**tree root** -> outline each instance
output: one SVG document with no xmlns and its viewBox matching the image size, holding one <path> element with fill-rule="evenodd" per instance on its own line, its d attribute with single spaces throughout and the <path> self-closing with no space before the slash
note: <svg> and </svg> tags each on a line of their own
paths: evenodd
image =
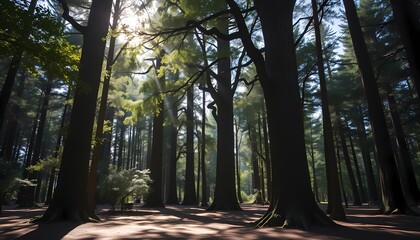
<svg viewBox="0 0 420 240">
<path fill-rule="evenodd" d="M 49 211 L 45 212 L 43 216 L 37 217 L 31 219 L 30 222 L 35 224 L 40 223 L 50 223 L 63 221 L 67 221 L 82 224 L 82 223 L 93 222 L 97 223 L 101 221 L 97 215 L 93 214 L 81 213 L 80 211 L 76 210 L 66 211 L 62 209 L 56 209 Z"/>
<path fill-rule="evenodd" d="M 315 209 L 309 213 L 295 212 L 288 212 L 287 216 L 283 216 L 275 212 L 275 210 L 267 211 L 265 215 L 254 223 L 258 227 L 272 227 L 279 226 L 285 229 L 293 228 L 302 229 L 309 229 L 312 224 L 331 227 L 340 226 L 333 221 L 329 218 L 319 209 Z"/>
</svg>

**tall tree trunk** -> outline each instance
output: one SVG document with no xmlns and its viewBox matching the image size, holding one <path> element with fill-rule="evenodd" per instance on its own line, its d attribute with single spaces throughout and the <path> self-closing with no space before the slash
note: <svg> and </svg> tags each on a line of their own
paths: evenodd
<svg viewBox="0 0 420 240">
<path fill-rule="evenodd" d="M 353 142 L 352 137 L 350 130 L 350 128 L 348 124 L 348 120 L 346 118 L 345 121 L 345 128 L 348 135 L 349 142 L 351 150 L 355 168 L 356 172 L 357 180 L 359 187 L 359 194 L 362 202 L 366 202 L 366 193 L 364 184 L 362 180 L 361 174 L 357 158 L 356 153 Z"/>
<path fill-rule="evenodd" d="M 7 111 L 7 107 L 13 88 L 16 77 L 24 51 L 23 52 L 23 48 L 17 48 L 11 60 L 8 70 L 6 78 L 4 82 L 3 87 L 0 93 L 0 132 L 2 129 L 5 117 Z M 23 42 L 28 39 L 31 31 L 33 18 L 33 14 L 38 0 L 31 0 L 30 4 L 27 11 L 28 14 L 25 17 L 21 34 L 19 37 L 19 42 Z"/>
<path fill-rule="evenodd" d="M 49 222 L 54 221 L 67 220 L 79 222 L 89 221 L 91 217 L 97 217 L 89 213 L 88 209 L 87 188 L 87 182 L 91 149 L 92 132 L 94 123 L 97 96 L 100 83 L 101 73 L 105 47 L 105 39 L 108 29 L 112 0 L 93 0 L 92 3 L 88 21 L 88 26 L 83 29 L 83 42 L 82 53 L 80 63 L 79 74 L 68 131 L 64 146 L 64 150 L 57 182 L 57 187 L 52 201 L 48 208 L 40 220 Z"/>
<path fill-rule="evenodd" d="M 315 164 L 315 156 L 314 149 L 313 136 L 312 125 L 310 129 L 311 134 L 310 151 L 312 168 L 313 182 L 313 190 L 315 197 L 316 202 L 319 203 L 320 203 L 320 201 L 318 189 L 317 176 Z"/>
<path fill-rule="evenodd" d="M 235 177 L 234 138 L 233 115 L 233 94 L 231 85 L 230 52 L 230 42 L 219 38 L 217 40 L 217 53 L 220 60 L 218 63 L 218 77 L 217 81 L 218 87 L 217 93 L 213 93 L 211 92 L 217 106 L 217 116 L 215 116 L 217 127 L 217 147 L 216 180 L 214 194 L 214 200 L 208 210 L 241 210 L 236 194 Z M 218 26 L 220 31 L 227 34 L 229 30 L 229 19 L 226 17 L 219 20 Z"/>
<path fill-rule="evenodd" d="M 348 208 L 348 201 L 346 193 L 344 187 L 342 172 L 341 161 L 340 156 L 339 149 L 337 146 L 337 150 L 336 151 L 338 164 L 339 178 L 342 192 L 342 196 L 345 204 L 345 207 Z M 337 144 L 338 145 L 338 141 L 336 138 Z"/>
<path fill-rule="evenodd" d="M 201 169 L 202 175 L 201 173 L 202 179 L 202 197 L 201 206 L 203 206 L 208 207 L 207 181 L 206 166 L 205 162 L 206 156 L 206 104 L 206 93 L 204 90 L 202 93 L 202 122 L 201 129 L 202 127 L 201 155 Z M 206 72 L 205 77 L 207 78 L 206 82 L 211 80 L 210 79 L 210 74 Z M 202 85 L 205 86 L 205 83 Z"/>
<path fill-rule="evenodd" d="M 239 203 L 243 203 L 243 200 L 241 194 L 241 175 L 239 157 L 240 140 L 239 137 L 239 124 L 236 120 L 236 118 L 234 118 L 235 134 L 235 150 L 236 148 L 235 155 L 235 161 L 236 173 L 237 191 L 237 195 Z"/>
<path fill-rule="evenodd" d="M 272 200 L 272 175 L 271 168 L 270 149 L 269 151 L 270 145 L 268 139 L 267 124 L 266 113 L 265 108 L 263 108 L 262 119 L 263 138 L 264 154 L 265 158 L 264 159 L 266 168 L 267 182 L 267 199 L 270 204 Z"/>
<path fill-rule="evenodd" d="M 69 104 L 65 104 L 61 117 L 60 125 L 58 134 L 55 148 L 54 153 L 54 158 L 58 158 L 59 157 L 60 149 L 61 146 L 64 138 L 64 132 L 67 114 L 69 106 Z M 56 175 L 56 168 L 53 167 L 49 175 L 48 189 L 47 192 L 45 204 L 48 205 L 51 201 L 54 188 L 54 184 Z M 66 98 L 66 102 L 70 99 L 70 95 L 71 91 L 69 89 Z"/>
<path fill-rule="evenodd" d="M 10 120 L 8 121 L 6 126 L 5 131 L 2 149 L 2 160 L 5 162 L 12 162 L 13 154 L 16 138 L 18 134 L 18 128 L 21 117 L 22 108 L 20 104 L 14 104 L 10 107 L 11 115 Z M 19 80 L 19 84 L 17 87 L 16 93 L 17 101 L 20 102 L 23 94 L 24 88 L 24 83 L 27 76 L 27 72 L 22 72 Z"/>
<path fill-rule="evenodd" d="M 248 124 L 249 141 L 250 143 L 252 168 L 253 172 L 252 178 L 253 182 L 253 189 L 254 193 L 256 196 L 255 202 L 254 203 L 258 204 L 262 204 L 264 203 L 262 197 L 260 181 L 260 170 L 258 158 L 258 152 L 257 139 L 255 125 L 252 121 L 249 121 Z"/>
<path fill-rule="evenodd" d="M 157 108 L 157 112 L 153 118 L 153 125 L 151 150 L 150 167 L 150 175 L 152 182 L 150 185 L 150 189 L 149 193 L 146 198 L 143 207 L 152 207 L 163 208 L 165 207 L 163 199 L 162 181 L 163 175 L 163 129 L 164 117 L 163 113 L 164 105 L 164 101 L 162 96 L 156 96 L 158 101 Z M 156 71 L 158 71 L 162 65 L 161 60 L 161 56 L 159 56 L 156 61 Z M 164 86 L 164 77 L 157 77 L 158 85 Z M 156 94 L 160 94 L 158 91 Z"/>
<path fill-rule="evenodd" d="M 45 88 L 44 93 L 43 99 L 40 111 L 41 111 L 39 120 L 37 133 L 35 141 L 34 150 L 33 155 L 31 161 L 31 166 L 33 166 L 40 162 L 41 156 L 42 145 L 44 140 L 44 134 L 47 117 L 49 101 L 51 93 L 53 80 L 52 78 L 48 78 Z M 30 195 L 30 201 L 38 202 L 39 200 L 38 198 L 43 178 L 41 172 L 34 172 L 30 173 L 28 178 L 31 180 L 37 179 L 37 185 L 34 194 Z"/>
<path fill-rule="evenodd" d="M 337 127 L 339 135 L 343 153 L 343 155 L 345 162 L 349 179 L 352 191 L 353 199 L 353 205 L 361 205 L 361 202 L 355 178 L 351 164 L 350 157 L 348 150 L 346 139 L 345 140 L 344 128 L 343 124 L 341 120 L 341 118 L 337 113 Z"/>
<path fill-rule="evenodd" d="M 316 51 L 317 57 L 317 63 L 320 86 L 322 110 L 323 131 L 324 139 L 324 150 L 327 180 L 328 196 L 328 206 L 327 213 L 329 213 L 331 218 L 337 220 L 344 220 L 346 217 L 342 205 L 342 201 L 340 193 L 340 187 L 338 179 L 337 162 L 336 156 L 334 150 L 334 141 L 332 125 L 329 104 L 324 65 L 324 63 L 320 30 L 320 25 L 318 17 L 317 3 L 316 0 L 312 0 L 313 19 L 315 32 Z"/>
<path fill-rule="evenodd" d="M 367 139 L 365 126 L 363 112 L 361 106 L 357 106 L 355 110 L 357 116 L 355 117 L 354 121 L 356 125 L 360 146 L 362 157 L 363 162 L 366 175 L 368 191 L 369 193 L 370 203 L 375 204 L 375 205 L 379 204 L 379 198 L 373 171 L 372 163 L 368 147 L 367 146 L 368 142 Z"/>
<path fill-rule="evenodd" d="M 412 79 L 415 84 L 417 92 L 418 97 L 420 97 L 420 44 L 419 46 L 420 38 L 420 22 L 418 21 L 419 17 L 418 7 L 415 6 L 415 0 L 390 0 L 391 6 L 392 7 L 394 20 L 396 21 L 397 27 L 400 32 L 402 41 L 404 45 L 405 51 L 410 67 Z"/>
<path fill-rule="evenodd" d="M 125 136 L 126 127 L 124 123 L 123 124 L 124 119 L 124 115 L 119 118 L 119 126 L 120 128 L 118 142 L 119 142 L 118 147 L 118 153 L 117 168 L 118 170 L 122 170 L 123 168 L 123 164 L 124 156 L 123 152 L 124 148 Z"/>
<path fill-rule="evenodd" d="M 187 127 L 186 144 L 186 159 L 185 178 L 184 193 L 184 197 L 182 203 L 184 205 L 196 205 L 198 204 L 196 196 L 195 187 L 194 161 L 194 97 L 193 86 L 187 90 L 187 108 L 186 112 L 187 122 L 186 129 Z"/>
<path fill-rule="evenodd" d="M 392 125 L 394 130 L 395 135 L 396 147 L 396 151 L 398 151 L 397 165 L 399 172 L 400 179 L 402 184 L 402 188 L 407 200 L 410 200 L 410 205 L 417 206 L 420 200 L 420 192 L 417 184 L 415 175 L 413 170 L 411 157 L 407 146 L 404 132 L 402 126 L 400 116 L 397 109 L 397 103 L 392 93 L 388 93 L 388 101 L 391 114 Z"/>
<path fill-rule="evenodd" d="M 406 213 L 411 211 L 405 200 L 402 190 L 397 170 L 391 142 L 383 110 L 382 103 L 374 74 L 373 68 L 361 28 L 355 5 L 353 0 L 343 0 L 347 19 L 354 49 L 357 61 L 361 75 L 362 83 L 368 107 L 369 118 L 371 122 L 379 171 L 382 194 L 382 206 L 381 211 L 387 214 L 395 212 Z"/>
<path fill-rule="evenodd" d="M 169 167 L 168 192 L 167 190 L 168 195 L 166 200 L 166 204 L 179 204 L 179 200 L 177 194 L 177 181 L 176 177 L 177 173 L 177 166 L 176 168 L 177 160 L 177 133 L 178 135 L 177 127 L 173 123 L 169 125 L 169 139 L 170 143 L 169 162 Z M 171 107 L 168 110 L 169 112 L 168 116 L 175 118 L 177 114 L 177 107 L 176 100 L 172 98 L 168 98 L 169 103 Z"/>
<path fill-rule="evenodd" d="M 241 38 L 248 54 L 252 59 L 256 68 L 263 90 L 266 105 L 272 167 L 272 201 L 269 208 L 262 218 L 255 223 L 259 226 L 268 226 L 272 225 L 293 226 L 306 228 L 312 223 L 330 225 L 334 224 L 317 205 L 312 192 L 305 150 L 303 120 L 303 111 L 300 102 L 296 57 L 293 35 L 293 25 L 292 20 L 295 0 L 276 1 L 254 0 L 261 21 L 265 47 L 265 59 L 254 45 L 239 7 L 234 0 L 226 0 L 230 6 L 231 12 L 241 33 Z"/>
<path fill-rule="evenodd" d="M 267 203 L 266 198 L 265 182 L 264 165 L 264 161 L 261 156 L 258 158 L 260 170 L 260 180 L 259 178 L 260 183 L 262 199 L 263 204 Z M 262 120 L 261 113 L 259 110 L 258 115 L 258 139 L 260 151 L 260 153 L 257 152 L 259 156 L 263 151 L 263 146 L 262 127 Z"/>
</svg>

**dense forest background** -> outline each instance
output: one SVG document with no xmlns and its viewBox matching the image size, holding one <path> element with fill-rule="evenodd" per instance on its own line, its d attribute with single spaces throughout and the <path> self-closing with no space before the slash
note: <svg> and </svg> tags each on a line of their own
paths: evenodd
<svg viewBox="0 0 420 240">
<path fill-rule="evenodd" d="M 268 211 L 256 225 L 294 225 L 304 227 L 312 223 L 332 225 L 331 219 L 345 219 L 344 206 L 365 204 L 379 206 L 382 213 L 414 214 L 410 207 L 418 206 L 420 195 L 418 185 L 420 181 L 419 70 L 420 0 L 271 1 L 195 0 L 56 0 L 1 0 L 0 5 L 0 83 L 2 87 L 0 98 L 0 198 L 2 205 L 13 201 L 25 208 L 41 203 L 50 204 L 41 221 L 65 219 L 87 221 L 95 217 L 95 204 L 109 203 L 114 208 L 129 208 L 133 202 L 141 202 L 144 207 L 164 207 L 169 204 L 209 206 L 209 210 L 240 210 L 243 202 L 270 205 Z M 328 202 L 327 213 L 323 213 L 315 203 Z"/>
</svg>

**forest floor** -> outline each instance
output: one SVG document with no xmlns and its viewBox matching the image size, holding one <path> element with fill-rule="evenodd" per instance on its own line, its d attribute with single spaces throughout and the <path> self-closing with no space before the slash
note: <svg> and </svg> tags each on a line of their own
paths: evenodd
<svg viewBox="0 0 420 240">
<path fill-rule="evenodd" d="M 243 204 L 244 211 L 218 212 L 208 212 L 202 207 L 174 205 L 168 205 L 163 209 L 151 209 L 143 208 L 139 205 L 135 205 L 133 210 L 113 213 L 108 212 L 108 206 L 99 206 L 98 215 L 102 221 L 98 223 L 91 223 L 79 224 L 68 222 L 62 222 L 46 224 L 32 224 L 28 221 L 34 217 L 42 215 L 46 208 L 45 206 L 28 209 L 11 206 L 3 206 L 3 210 L 0 216 L 0 239 L 24 239 L 33 240 L 66 239 L 98 239 L 102 240 L 115 239 L 323 239 L 327 240 L 344 239 L 371 240 L 385 240 L 420 239 L 420 217 L 397 215 L 377 215 L 377 208 L 367 206 L 351 207 L 345 209 L 348 221 L 343 222 L 337 221 L 340 227 L 330 228 L 315 226 L 306 231 L 295 229 L 283 229 L 279 227 L 261 228 L 255 228 L 251 223 L 263 215 L 268 206 Z"/>
</svg>

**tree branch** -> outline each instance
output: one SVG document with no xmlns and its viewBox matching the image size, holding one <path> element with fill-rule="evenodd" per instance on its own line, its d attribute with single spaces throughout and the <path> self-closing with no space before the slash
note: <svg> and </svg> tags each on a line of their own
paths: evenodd
<svg viewBox="0 0 420 240">
<path fill-rule="evenodd" d="M 87 26 L 84 26 L 78 23 L 69 13 L 69 8 L 68 4 L 66 0 L 56 0 L 60 3 L 61 3 L 63 10 L 62 17 L 72 25 L 72 27 L 78 31 L 83 34 L 86 32 L 87 28 Z"/>
</svg>

